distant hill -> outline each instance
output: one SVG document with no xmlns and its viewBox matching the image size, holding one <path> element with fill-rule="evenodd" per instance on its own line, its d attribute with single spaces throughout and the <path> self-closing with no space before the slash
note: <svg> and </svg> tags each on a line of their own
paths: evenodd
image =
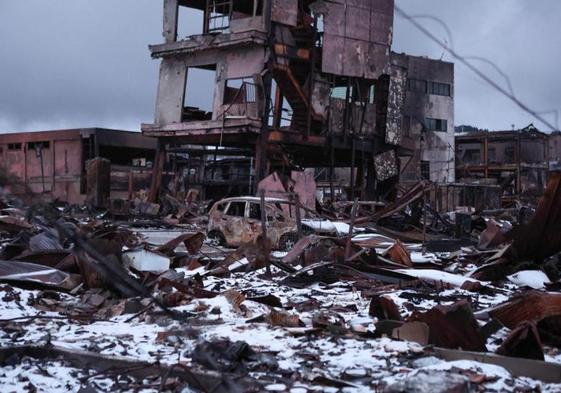
<svg viewBox="0 0 561 393">
<path fill-rule="evenodd" d="M 479 132 L 488 131 L 488 129 L 481 129 L 474 126 L 468 125 L 460 125 L 455 127 L 455 131 L 456 133 L 473 132 Z"/>
</svg>

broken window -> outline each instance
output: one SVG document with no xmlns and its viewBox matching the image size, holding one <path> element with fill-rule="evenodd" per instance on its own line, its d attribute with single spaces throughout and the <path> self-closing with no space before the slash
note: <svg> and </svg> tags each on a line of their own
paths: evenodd
<svg viewBox="0 0 561 393">
<path fill-rule="evenodd" d="M 421 161 L 420 165 L 421 175 L 421 179 L 428 180 L 430 180 L 430 162 L 428 161 Z"/>
<path fill-rule="evenodd" d="M 447 132 L 447 120 L 443 119 L 426 118 L 425 123 L 426 129 L 430 131 L 445 132 Z"/>
<path fill-rule="evenodd" d="M 205 33 L 218 33 L 227 32 L 229 29 L 232 12 L 232 0 L 207 0 L 207 9 L 206 13 L 207 17 L 206 24 Z"/>
<path fill-rule="evenodd" d="M 451 94 L 451 88 L 450 84 L 441 83 L 437 82 L 430 82 L 430 85 L 429 94 L 445 96 L 450 96 Z"/>
<path fill-rule="evenodd" d="M 241 78 L 239 79 L 233 79 L 227 80 L 224 92 L 224 105 L 235 104 L 254 103 L 257 101 L 256 92 L 256 86 L 252 78 Z"/>
<path fill-rule="evenodd" d="M 514 163 L 515 161 L 515 149 L 514 145 L 509 145 L 505 147 L 504 154 L 504 163 Z"/>
<path fill-rule="evenodd" d="M 413 79 L 408 79 L 407 83 L 408 85 L 408 91 L 426 94 L 427 92 L 427 81 L 425 80 Z"/>
<path fill-rule="evenodd" d="M 43 141 L 45 142 L 29 142 L 27 145 L 27 149 L 30 150 L 37 150 L 48 149 L 50 145 L 51 144 L 47 141 Z"/>
<path fill-rule="evenodd" d="M 254 203 L 250 203 L 249 218 L 252 219 L 260 220 L 261 218 L 261 209 L 260 204 Z"/>
<path fill-rule="evenodd" d="M 368 92 L 368 103 L 370 104 L 374 104 L 375 102 L 375 84 L 373 84 L 369 87 Z"/>
<path fill-rule="evenodd" d="M 404 116 L 403 121 L 403 135 L 408 137 L 410 136 L 411 124 L 411 117 L 409 116 Z"/>
<path fill-rule="evenodd" d="M 464 163 L 469 164 L 476 165 L 480 165 L 481 163 L 481 150 L 479 149 L 466 149 L 464 155 Z"/>
<path fill-rule="evenodd" d="M 318 48 L 322 48 L 323 46 L 323 41 L 324 33 L 325 29 L 324 18 L 323 14 L 316 14 L 311 15 L 315 18 L 316 36 L 316 47 Z"/>
<path fill-rule="evenodd" d="M 334 98 L 344 100 L 346 100 L 347 94 L 347 90 L 348 90 L 347 86 L 337 86 L 339 87 L 334 87 L 331 92 L 331 97 Z M 352 88 L 351 86 L 351 90 L 352 92 Z"/>
<path fill-rule="evenodd" d="M 276 204 L 278 210 L 275 209 L 269 206 L 266 207 L 266 218 L 268 222 L 273 222 L 275 221 L 280 222 L 284 222 L 285 220 L 282 210 L 279 204 Z"/>
<path fill-rule="evenodd" d="M 17 150 L 21 150 L 22 146 L 22 144 L 20 143 L 11 143 L 9 144 L 8 145 L 8 150 L 14 151 Z"/>
<path fill-rule="evenodd" d="M 244 217 L 245 215 L 245 209 L 246 203 L 244 202 L 231 202 L 227 212 L 226 214 L 230 216 L 240 217 Z"/>
<path fill-rule="evenodd" d="M 198 68 L 188 68 L 185 88 L 183 121 L 196 120 L 208 120 L 212 119 L 212 115 L 214 103 L 215 72 L 215 64 Z"/>
<path fill-rule="evenodd" d="M 491 163 L 495 163 L 496 161 L 496 150 L 494 147 L 490 147 L 489 149 L 488 147 L 488 161 Z"/>
</svg>

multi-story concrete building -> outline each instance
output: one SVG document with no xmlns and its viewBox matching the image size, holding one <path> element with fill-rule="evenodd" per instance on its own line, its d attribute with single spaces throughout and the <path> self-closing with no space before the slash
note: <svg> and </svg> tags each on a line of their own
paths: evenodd
<svg viewBox="0 0 561 393">
<path fill-rule="evenodd" d="M 327 168 L 330 177 L 337 168 L 347 168 L 349 173 L 348 197 L 360 196 L 364 198 L 392 194 L 399 180 L 410 183 L 426 177 L 439 182 L 454 181 L 453 130 L 453 89 L 454 67 L 451 63 L 391 53 L 393 30 L 394 0 L 243 0 L 164 0 L 163 43 L 150 46 L 152 58 L 162 59 L 154 124 L 142 124 L 143 134 L 159 139 L 160 158 L 165 157 L 165 151 L 185 144 L 249 150 L 254 164 L 254 186 L 273 170 L 287 173 L 296 168 Z M 161 187 L 162 159 L 157 159 L 152 194 L 155 199 Z M 213 85 L 206 89 L 197 89 L 197 75 L 204 71 L 212 74 Z M 177 33 L 188 20 L 200 27 L 200 31 L 185 37 Z"/>
<path fill-rule="evenodd" d="M 401 54 L 392 53 L 392 63 L 407 69 L 408 80 L 403 122 L 403 140 L 415 146 L 414 155 L 401 158 L 401 182 L 405 184 L 416 183 L 421 177 L 438 183 L 449 183 L 455 181 L 454 132 L 454 64 L 438 60 Z"/>
<path fill-rule="evenodd" d="M 355 168 L 351 177 L 351 194 L 383 192 L 397 183 L 399 171 L 398 155 L 406 155 L 402 140 L 402 122 L 407 80 L 406 69 L 390 62 L 394 11 L 394 0 L 357 1 L 353 0 L 316 1 L 306 0 L 164 0 L 163 43 L 149 47 L 153 58 L 162 59 L 154 124 L 142 124 L 143 134 L 159 139 L 161 150 L 158 157 L 165 157 L 164 150 L 182 144 L 216 146 L 227 148 L 251 148 L 256 181 L 260 180 L 273 171 L 288 171 L 298 167 L 340 167 Z M 208 91 L 195 90 L 191 76 L 197 70 L 207 70 L 213 73 L 214 87 Z M 202 27 L 199 33 L 181 39 L 177 31 L 186 21 L 183 17 L 198 19 Z M 212 103 L 207 108 L 191 106 L 189 97 L 198 97 L 202 103 L 202 95 L 211 95 L 205 100 Z M 161 160 L 157 160 L 153 191 L 155 197 L 160 186 Z"/>
</svg>

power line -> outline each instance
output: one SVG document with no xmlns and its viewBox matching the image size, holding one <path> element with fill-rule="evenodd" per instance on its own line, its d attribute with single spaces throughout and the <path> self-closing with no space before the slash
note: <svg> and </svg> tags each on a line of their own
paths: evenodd
<svg viewBox="0 0 561 393">
<path fill-rule="evenodd" d="M 439 18 L 433 15 L 425 14 L 418 14 L 420 15 L 415 15 L 411 16 L 411 18 L 416 19 L 428 19 L 437 22 L 446 32 L 448 36 L 449 43 L 451 48 L 454 49 L 454 41 L 452 32 L 448 25 L 447 26 L 446 22 Z"/>
<path fill-rule="evenodd" d="M 512 85 L 510 77 L 495 63 L 488 59 L 480 56 L 470 56 L 468 57 L 464 57 L 464 59 L 469 60 L 476 60 L 481 61 L 486 63 L 495 69 L 499 74 L 503 76 L 506 82 L 509 89 L 510 94 L 512 94 L 512 96 L 516 96 Z"/>
<path fill-rule="evenodd" d="M 445 31 L 448 37 L 448 41 L 444 41 L 445 44 L 455 51 L 454 37 L 452 31 L 447 23 L 442 19 L 430 14 L 420 14 L 409 16 L 413 19 L 427 19 L 435 22 L 441 26 Z M 516 97 L 511 80 L 507 73 L 502 70 L 498 65 L 489 59 L 481 56 L 464 56 L 464 60 L 477 60 L 488 64 L 504 78 L 510 93 Z M 556 130 L 559 130 L 559 110 L 551 109 L 553 110 L 535 111 L 539 115 L 552 114 L 554 117 Z M 444 56 L 444 51 L 441 60 Z"/>
<path fill-rule="evenodd" d="M 523 110 L 535 118 L 548 127 L 549 127 L 552 132 L 558 129 L 545 119 L 537 112 L 531 109 L 525 104 L 512 94 L 499 85 L 476 67 L 439 39 L 427 29 L 419 23 L 396 4 L 395 7 L 397 14 L 406 19 L 425 35 L 440 46 L 449 53 L 457 60 L 462 63 L 496 90 L 511 100 Z"/>
</svg>

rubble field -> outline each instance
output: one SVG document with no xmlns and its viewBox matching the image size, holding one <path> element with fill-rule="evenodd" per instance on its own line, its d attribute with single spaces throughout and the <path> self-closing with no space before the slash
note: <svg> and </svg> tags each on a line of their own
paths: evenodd
<svg viewBox="0 0 561 393">
<path fill-rule="evenodd" d="M 250 392 L 561 392 L 561 307 L 560 278 L 561 174 L 552 174 L 547 192 L 537 206 L 484 213 L 461 209 L 442 216 L 422 203 L 422 185 L 375 213 L 362 213 L 355 207 L 349 217 L 325 210 L 321 219 L 334 221 L 337 234 L 300 233 L 290 251 L 276 251 L 264 233 L 236 248 L 226 248 L 207 238 L 204 217 L 184 219 L 185 211 L 163 219 L 115 221 L 107 213 L 95 214 L 68 206 L 56 207 L 50 203 L 25 208 L 4 197 L 0 226 L 2 241 L 0 264 L 0 384 L 4 392 L 66 391 L 87 392 L 105 391 Z"/>
</svg>

